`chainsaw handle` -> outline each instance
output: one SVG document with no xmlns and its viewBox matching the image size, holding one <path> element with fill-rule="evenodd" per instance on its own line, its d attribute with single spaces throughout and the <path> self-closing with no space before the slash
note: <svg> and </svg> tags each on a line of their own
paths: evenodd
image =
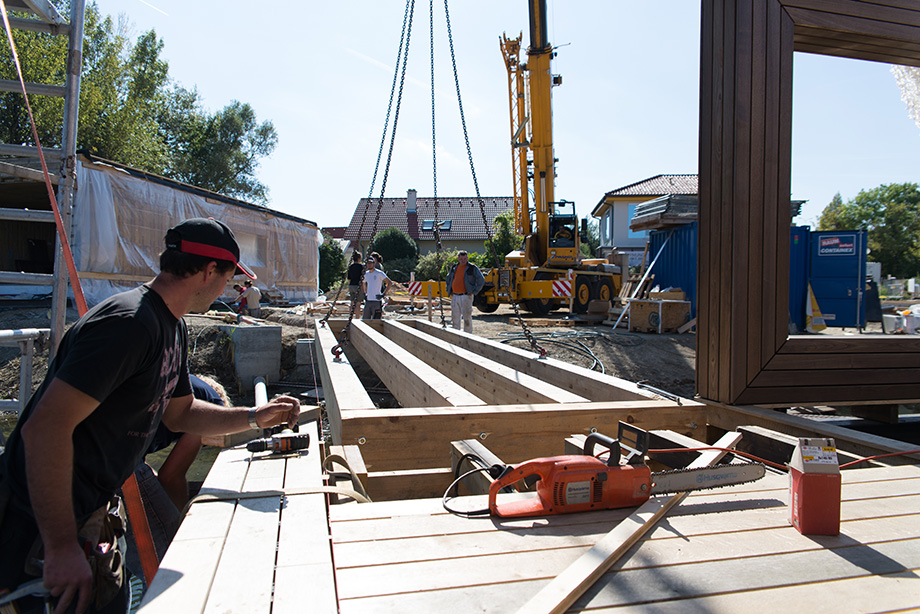
<svg viewBox="0 0 920 614">
<path fill-rule="evenodd" d="M 619 465 L 620 461 L 620 446 L 618 440 L 603 434 L 595 432 L 588 435 L 585 441 L 584 448 L 584 455 L 594 457 L 594 448 L 595 444 L 599 444 L 610 451 L 610 455 L 606 465 L 613 466 Z"/>
<path fill-rule="evenodd" d="M 502 475 L 491 484 L 489 490 L 489 508 L 492 514 L 501 515 L 496 502 L 497 494 L 503 489 L 531 475 L 537 475 L 541 481 L 547 477 L 550 473 L 557 459 L 551 458 L 541 458 L 528 461 L 515 466 L 509 466 Z M 508 505 L 515 507 L 513 503 Z"/>
</svg>

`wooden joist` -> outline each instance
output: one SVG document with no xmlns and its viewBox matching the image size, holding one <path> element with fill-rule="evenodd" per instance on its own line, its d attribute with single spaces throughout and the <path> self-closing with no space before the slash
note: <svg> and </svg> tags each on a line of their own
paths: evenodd
<svg viewBox="0 0 920 614">
<path fill-rule="evenodd" d="M 412 469 L 422 467 L 446 467 L 449 462 L 450 442 L 460 439 L 479 439 L 495 454 L 507 462 L 515 463 L 539 456 L 563 453 L 563 439 L 572 432 L 588 434 L 594 429 L 603 433 L 616 433 L 619 420 L 625 421 L 645 429 L 664 428 L 683 433 L 692 433 L 695 425 L 705 425 L 705 408 L 697 404 L 679 406 L 671 401 L 633 401 L 588 403 L 499 405 L 480 407 L 404 408 L 348 411 L 345 444 L 355 444 L 362 440 L 361 450 L 370 471 Z"/>
<path fill-rule="evenodd" d="M 585 397 L 573 393 L 531 376 L 518 370 L 438 339 L 399 322 L 380 321 L 380 328 L 384 335 L 429 365 L 435 368 L 489 404 L 504 404 L 520 402 L 541 403 L 574 403 L 586 401 Z"/>
<path fill-rule="evenodd" d="M 454 406 L 485 405 L 485 402 L 415 356 L 405 349 L 388 341 L 383 335 L 362 321 L 354 321 L 351 328 L 351 341 L 388 389 L 403 407 Z"/>
<path fill-rule="evenodd" d="M 325 402 L 333 443 L 341 444 L 343 440 L 342 431 L 342 412 L 348 409 L 374 409 L 374 404 L 343 353 L 337 360 L 330 351 L 338 342 L 331 329 L 316 324 L 314 336 L 316 348 L 317 365 L 322 379 Z"/>
<path fill-rule="evenodd" d="M 463 440 L 451 442 L 451 466 L 456 477 L 473 470 L 496 465 L 504 465 L 504 462 L 478 440 L 474 439 Z M 465 478 L 461 483 L 470 494 L 488 494 L 490 485 L 495 480 L 485 471 L 479 471 Z M 471 455 L 477 457 L 481 463 L 470 458 Z"/>
<path fill-rule="evenodd" d="M 410 323 L 418 330 L 489 359 L 501 363 L 560 388 L 574 392 L 593 401 L 622 401 L 652 399 L 656 398 L 648 392 L 638 387 L 634 383 L 612 376 L 602 374 L 552 358 L 540 359 L 535 353 L 495 341 L 451 329 L 447 329 L 421 320 L 415 320 Z"/>
</svg>

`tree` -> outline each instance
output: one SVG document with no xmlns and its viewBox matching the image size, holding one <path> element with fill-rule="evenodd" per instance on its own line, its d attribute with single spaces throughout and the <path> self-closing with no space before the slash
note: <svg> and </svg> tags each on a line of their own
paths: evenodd
<svg viewBox="0 0 920 614">
<path fill-rule="evenodd" d="M 869 261 L 881 262 L 883 272 L 901 278 L 915 276 L 920 270 L 920 187 L 914 183 L 883 185 L 874 189 L 860 191 L 855 198 L 844 204 L 838 193 L 822 212 L 818 226 L 818 230 L 868 230 Z"/>
<path fill-rule="evenodd" d="M 599 227 L 598 221 L 590 218 L 584 218 L 587 220 L 586 227 L 587 231 L 585 240 L 581 244 L 581 257 L 591 258 L 595 257 L 600 244 Z"/>
<path fill-rule="evenodd" d="M 418 248 L 416 242 L 405 232 L 395 227 L 390 227 L 378 233 L 373 239 L 368 248 L 368 252 L 378 252 L 382 258 L 385 266 L 388 271 L 391 261 L 405 259 L 418 259 Z"/>
<path fill-rule="evenodd" d="M 488 257 L 489 266 L 500 266 L 504 261 L 505 256 L 509 253 L 520 248 L 523 240 L 522 236 L 515 234 L 514 229 L 514 211 L 509 209 L 496 216 L 493 221 L 493 239 L 491 242 L 487 239 L 484 243 L 485 253 Z M 493 255 L 499 261 L 496 263 L 492 263 Z"/>
<path fill-rule="evenodd" d="M 203 109 L 196 89 L 187 90 L 173 83 L 168 76 L 168 64 L 162 57 L 164 44 L 152 29 L 131 42 L 128 21 L 121 16 L 116 24 L 109 16 L 102 16 L 93 2 L 85 8 L 83 55 L 77 147 L 114 161 L 231 196 L 262 203 L 267 202 L 267 188 L 254 178 L 259 161 L 272 153 L 279 139 L 271 122 L 258 123 L 251 106 L 236 101 L 212 115 Z M 12 32 L 26 81 L 64 86 L 67 54 L 67 39 L 49 34 L 17 30 Z M 0 92 L 0 143 L 34 144 L 22 94 Z M 63 99 L 47 96 L 30 96 L 40 141 L 44 147 L 61 147 Z M 9 46 L 0 42 L 0 79 L 17 80 Z M 69 2 L 63 2 L 62 12 L 69 13 Z"/>
<path fill-rule="evenodd" d="M 327 233 L 323 233 L 323 242 L 319 248 L 319 286 L 322 291 L 328 291 L 338 282 L 342 280 L 346 267 L 345 255 L 338 241 L 333 238 Z"/>
<path fill-rule="evenodd" d="M 256 116 L 250 105 L 234 101 L 221 111 L 203 120 L 199 118 L 192 119 L 185 127 L 188 134 L 188 147 L 177 152 L 175 179 L 216 192 L 232 196 L 243 196 L 261 202 L 267 202 L 267 188 L 254 178 L 259 159 L 268 155 L 273 151 L 278 141 L 277 134 L 271 122 L 257 123 Z"/>
</svg>

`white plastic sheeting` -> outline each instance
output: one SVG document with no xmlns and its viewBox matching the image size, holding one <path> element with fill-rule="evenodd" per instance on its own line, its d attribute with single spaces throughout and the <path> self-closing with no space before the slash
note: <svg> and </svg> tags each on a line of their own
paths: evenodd
<svg viewBox="0 0 920 614">
<path fill-rule="evenodd" d="M 319 264 L 318 248 L 323 239 L 320 230 L 313 224 L 284 217 L 268 209 L 246 207 L 170 185 L 133 176 L 117 167 L 85 162 L 80 163 L 74 209 L 72 246 L 83 289 L 89 304 L 95 304 L 118 292 L 132 288 L 154 277 L 159 270 L 158 259 L 163 247 L 166 230 L 185 219 L 196 217 L 212 217 L 225 223 L 233 230 L 241 249 L 241 260 L 256 272 L 258 279 L 255 283 L 263 292 L 270 290 L 280 293 L 290 302 L 311 301 L 317 299 Z M 229 287 L 226 298 L 235 298 L 237 293 Z"/>
</svg>

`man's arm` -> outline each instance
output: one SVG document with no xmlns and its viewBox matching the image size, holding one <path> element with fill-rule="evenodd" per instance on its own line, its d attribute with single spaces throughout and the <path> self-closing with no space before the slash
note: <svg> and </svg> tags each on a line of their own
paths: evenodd
<svg viewBox="0 0 920 614">
<path fill-rule="evenodd" d="M 188 485 L 186 475 L 201 448 L 201 436 L 189 433 L 183 433 L 175 443 L 172 450 L 157 473 L 157 479 L 177 509 L 181 510 L 188 501 Z"/>
<path fill-rule="evenodd" d="M 205 402 L 190 395 L 171 399 L 165 410 L 162 420 L 169 429 L 176 432 L 192 433 L 204 436 L 237 433 L 250 429 L 249 418 L 250 408 L 236 407 L 230 408 Z M 286 423 L 292 425 L 296 423 L 300 410 L 299 401 L 292 397 L 280 396 L 255 409 L 255 419 L 260 429 Z"/>
<path fill-rule="evenodd" d="M 72 500 L 73 494 L 73 434 L 75 427 L 92 413 L 99 405 L 98 401 L 56 377 L 51 382 L 22 428 L 27 480 L 32 507 L 45 549 L 43 573 L 44 584 L 59 601 L 55 612 L 62 611 L 76 598 L 76 612 L 82 612 L 88 605 L 91 597 L 92 581 L 91 571 L 84 554 L 78 543 L 76 522 Z"/>
</svg>

